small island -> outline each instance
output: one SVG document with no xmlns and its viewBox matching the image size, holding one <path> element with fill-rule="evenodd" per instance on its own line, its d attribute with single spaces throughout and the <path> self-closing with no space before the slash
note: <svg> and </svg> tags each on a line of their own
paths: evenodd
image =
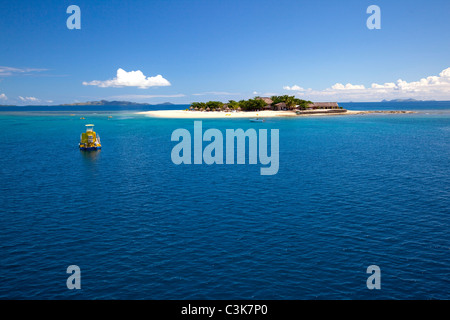
<svg viewBox="0 0 450 320">
<path fill-rule="evenodd" d="M 226 103 L 218 101 L 200 102 L 193 102 L 186 110 L 167 110 L 138 112 L 151 117 L 172 118 L 251 118 L 255 117 L 259 118 L 280 117 L 317 116 L 380 113 L 414 113 L 410 111 L 351 111 L 345 109 L 336 102 L 314 102 L 295 98 L 295 96 L 283 95 L 284 96 L 261 97 L 258 96 L 252 99 L 236 101 L 230 100 Z"/>
</svg>

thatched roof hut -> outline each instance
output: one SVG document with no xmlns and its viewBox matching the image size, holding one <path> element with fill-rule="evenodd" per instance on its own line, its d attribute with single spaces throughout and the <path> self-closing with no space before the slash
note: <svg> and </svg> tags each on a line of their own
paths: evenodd
<svg viewBox="0 0 450 320">
<path fill-rule="evenodd" d="M 316 102 L 309 105 L 308 108 L 317 109 L 339 109 L 339 106 L 337 102 Z"/>
<path fill-rule="evenodd" d="M 271 105 L 273 102 L 271 98 L 267 97 L 258 97 L 255 99 L 264 101 L 267 105 Z"/>
<path fill-rule="evenodd" d="M 275 104 L 274 109 L 277 110 L 286 110 L 287 108 L 286 103 L 282 102 Z"/>
<path fill-rule="evenodd" d="M 206 111 L 210 111 L 211 110 L 208 106 L 206 109 Z"/>
</svg>

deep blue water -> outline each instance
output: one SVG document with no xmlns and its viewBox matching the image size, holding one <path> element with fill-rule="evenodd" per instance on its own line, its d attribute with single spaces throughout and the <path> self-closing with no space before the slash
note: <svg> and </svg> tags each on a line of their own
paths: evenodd
<svg viewBox="0 0 450 320">
<path fill-rule="evenodd" d="M 85 120 L 70 116 L 68 112 L 0 112 L 1 143 L 0 172 L 0 299 L 371 299 L 450 299 L 450 103 L 445 105 L 422 107 L 417 115 L 374 115 L 273 119 L 256 124 L 244 119 L 203 120 L 204 129 L 268 128 L 280 130 L 280 170 L 276 176 L 260 176 L 260 165 L 173 165 L 170 155 L 175 143 L 169 140 L 174 129 L 180 128 L 193 129 L 193 120 L 154 119 L 121 111 L 84 113 Z M 102 138 L 103 150 L 96 153 L 82 153 L 76 145 L 85 123 L 94 123 Z M 74 264 L 81 268 L 82 290 L 68 290 L 66 268 Z M 381 290 L 368 291 L 366 268 L 377 264 L 381 269 Z M 382 109 L 380 105 L 365 108 Z"/>
</svg>

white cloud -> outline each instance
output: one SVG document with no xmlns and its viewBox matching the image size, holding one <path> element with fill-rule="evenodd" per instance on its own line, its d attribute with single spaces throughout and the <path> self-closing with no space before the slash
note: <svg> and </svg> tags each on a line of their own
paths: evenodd
<svg viewBox="0 0 450 320">
<path fill-rule="evenodd" d="M 365 89 L 365 86 L 363 85 L 353 85 L 349 83 L 345 85 L 344 85 L 340 83 L 337 83 L 331 87 L 332 89 L 337 90 L 361 90 Z"/>
<path fill-rule="evenodd" d="M 396 86 L 396 84 L 394 83 L 385 83 L 384 85 L 380 85 L 375 83 L 373 83 L 371 87 L 374 89 L 386 89 L 395 88 Z"/>
<path fill-rule="evenodd" d="M 28 75 L 31 73 L 35 72 L 39 72 L 46 71 L 47 69 L 27 68 L 16 68 L 12 67 L 0 66 L 0 76 L 10 76 L 22 74 L 20 75 Z"/>
<path fill-rule="evenodd" d="M 254 91 L 252 94 L 255 96 L 268 97 L 275 96 L 279 95 L 279 93 L 271 92 L 260 92 Z"/>
<path fill-rule="evenodd" d="M 284 86 L 283 88 L 284 90 L 293 91 L 304 91 L 305 89 L 297 85 L 292 85 L 294 86 Z"/>
<path fill-rule="evenodd" d="M 19 96 L 19 99 L 24 102 L 38 102 L 39 100 L 38 98 L 32 97 L 25 97 Z"/>
<path fill-rule="evenodd" d="M 102 81 L 96 80 L 89 82 L 83 82 L 83 85 L 89 85 L 96 86 L 104 88 L 109 87 L 137 87 L 142 89 L 146 89 L 150 87 L 163 86 L 171 86 L 170 82 L 164 78 L 160 75 L 152 77 L 146 77 L 140 70 L 128 72 L 120 68 L 117 71 L 117 75 L 115 79 Z"/>
<path fill-rule="evenodd" d="M 0 94 L 0 100 L 7 100 L 8 99 L 6 95 L 3 93 L 4 94 Z"/>
<path fill-rule="evenodd" d="M 369 88 L 362 85 L 345 84 L 338 83 L 329 88 L 322 90 L 318 90 L 308 89 L 304 91 L 295 93 L 298 96 L 317 101 L 323 100 L 344 101 L 379 101 L 383 99 L 401 99 L 412 98 L 422 100 L 432 99 L 435 100 L 450 100 L 450 67 L 440 72 L 439 76 L 430 76 L 417 81 L 409 82 L 400 79 L 395 82 L 388 82 L 383 84 L 373 83 Z"/>
<path fill-rule="evenodd" d="M 427 91 L 434 90 L 434 89 L 450 91 L 450 68 L 447 68 L 440 73 L 439 76 L 430 76 L 422 79 L 418 81 L 409 83 L 400 79 L 395 83 L 385 83 L 383 86 L 375 83 L 371 85 L 373 89 L 391 89 L 410 92 Z"/>
</svg>

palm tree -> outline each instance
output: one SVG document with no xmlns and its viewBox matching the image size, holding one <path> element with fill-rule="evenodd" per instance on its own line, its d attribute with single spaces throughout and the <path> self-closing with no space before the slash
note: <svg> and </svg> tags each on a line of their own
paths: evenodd
<svg viewBox="0 0 450 320">
<path fill-rule="evenodd" d="M 293 109 L 296 105 L 295 97 L 293 96 L 286 96 L 284 100 L 285 100 L 286 105 L 289 109 Z"/>
</svg>

